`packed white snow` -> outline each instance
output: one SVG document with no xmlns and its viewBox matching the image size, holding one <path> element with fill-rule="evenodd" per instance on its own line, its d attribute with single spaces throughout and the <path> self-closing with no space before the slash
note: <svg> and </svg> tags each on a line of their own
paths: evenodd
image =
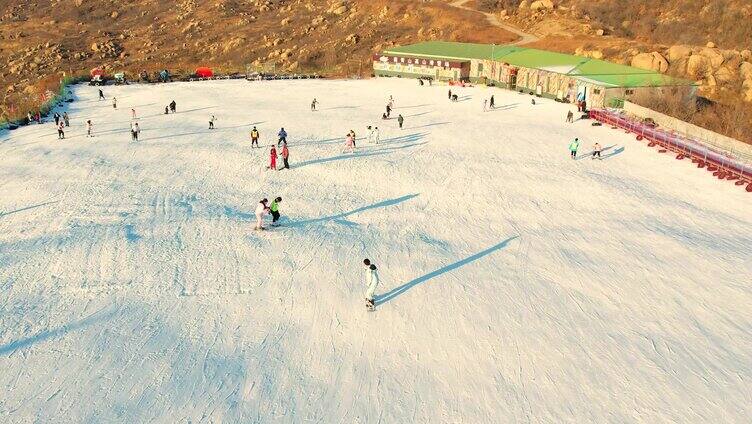
<svg viewBox="0 0 752 424">
<path fill-rule="evenodd" d="M 107 100 L 98 101 L 96 87 L 76 86 L 65 140 L 59 140 L 52 122 L 0 134 L 0 422 L 250 423 L 255 422 L 381 423 L 746 422 L 752 421 L 752 196 L 743 189 L 636 141 L 630 134 L 582 121 L 564 123 L 569 106 L 542 99 L 533 107 L 529 96 L 493 88 L 453 88 L 461 101 L 449 102 L 446 86 L 421 87 L 413 80 L 206 82 L 104 87 Z M 262 232 L 253 230 L 257 201 L 281 196 L 282 227 Z M 289 132 L 291 170 L 268 171 L 269 148 L 281 126 Z M 377 264 L 381 279 L 375 312 L 367 312 L 364 301 L 366 256 Z M 141 130 L 139 142 L 130 141 L 131 108 L 135 108 Z M 343 153 L 345 135 L 352 129 L 358 136 L 356 153 Z M 583 141 L 578 160 L 571 160 L 566 147 L 575 136 Z M 366 125 L 379 126 L 381 144 L 368 144 Z M 264 148 L 251 150 L 249 134 L 256 125 Z M 380 120 L 390 94 L 396 99 L 391 120 Z M 595 141 L 606 148 L 600 161 L 587 157 Z M 483 113 L 483 99 L 495 94 L 496 110 Z M 92 119 L 95 138 L 85 138 L 85 120 Z M 164 116 L 164 107 L 174 98 L 178 113 Z M 210 115 L 216 115 L 216 130 L 208 130 Z M 320 102 L 318 112 L 309 111 L 314 97 Z M 396 115 L 406 118 L 400 131 Z"/>
</svg>

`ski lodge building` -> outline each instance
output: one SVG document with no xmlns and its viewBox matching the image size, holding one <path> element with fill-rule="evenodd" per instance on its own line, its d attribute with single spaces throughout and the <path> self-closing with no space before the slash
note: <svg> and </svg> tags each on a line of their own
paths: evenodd
<svg viewBox="0 0 752 424">
<path fill-rule="evenodd" d="M 563 101 L 573 102 L 579 98 L 584 99 L 590 107 L 618 106 L 620 102 L 641 91 L 684 90 L 694 94 L 696 83 L 672 77 L 657 72 L 590 58 L 510 45 L 494 45 L 436 41 L 428 41 L 405 46 L 391 48 L 373 56 L 374 75 L 384 77 L 431 78 L 435 80 L 466 81 L 503 87 L 508 89 Z"/>
</svg>

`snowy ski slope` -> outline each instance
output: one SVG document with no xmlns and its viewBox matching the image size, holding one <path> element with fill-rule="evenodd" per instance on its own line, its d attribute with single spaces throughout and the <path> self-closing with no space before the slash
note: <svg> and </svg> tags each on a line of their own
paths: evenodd
<svg viewBox="0 0 752 424">
<path fill-rule="evenodd" d="M 77 86 L 66 140 L 59 142 L 52 124 L 35 125 L 0 134 L 0 423 L 583 423 L 752 422 L 752 195 L 649 148 L 627 134 L 583 121 L 565 125 L 567 106 L 544 100 L 532 107 L 529 96 L 491 88 L 457 89 L 461 102 L 448 102 L 446 87 L 421 87 L 413 80 L 206 82 L 104 88 L 109 100 L 98 102 L 95 87 Z M 259 198 L 281 196 L 284 226 L 264 233 L 253 232 L 253 211 Z M 289 132 L 292 170 L 267 171 L 268 149 L 281 125 Z M 382 284 L 376 312 L 365 311 L 362 258 L 371 258 L 379 267 Z M 568 159 L 567 144 L 576 135 L 583 139 L 582 157 L 596 140 L 607 148 L 602 161 Z M 406 126 L 379 119 L 390 93 Z M 140 116 L 141 142 L 129 142 L 130 107 Z M 345 134 L 352 129 L 358 134 L 358 152 L 342 155 Z M 367 124 L 380 126 L 382 143 L 370 146 L 363 138 Z M 265 149 L 251 150 L 249 137 L 252 124 L 259 128 Z M 495 93 L 497 109 L 483 114 L 482 101 Z M 85 139 L 84 120 L 93 119 L 95 138 Z M 164 105 L 175 99 L 179 113 L 163 116 Z M 217 116 L 216 131 L 207 130 L 210 115 Z M 308 111 L 314 96 L 320 101 L 320 111 Z M 115 111 L 108 97 L 120 100 Z"/>
</svg>

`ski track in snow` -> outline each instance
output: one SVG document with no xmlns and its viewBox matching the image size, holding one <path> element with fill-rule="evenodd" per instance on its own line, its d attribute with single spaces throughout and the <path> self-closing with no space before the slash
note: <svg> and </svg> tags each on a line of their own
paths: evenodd
<svg viewBox="0 0 752 424">
<path fill-rule="evenodd" d="M 105 87 L 106 96 L 118 96 L 119 110 L 96 100 L 96 87 L 76 87 L 77 101 L 67 105 L 72 124 L 65 141 L 58 141 L 52 124 L 24 127 L 0 136 L 0 422 L 167 422 L 171 423 L 258 422 L 370 423 L 751 422 L 752 414 L 752 198 L 742 190 L 650 148 L 625 133 L 581 121 L 564 124 L 567 106 L 543 99 L 534 107 L 525 95 L 487 88 L 453 88 L 466 102 L 449 103 L 445 87 L 420 87 L 413 80 L 234 82 L 230 81 Z M 256 201 L 281 195 L 284 226 L 262 233 L 252 231 Z M 267 171 L 268 149 L 281 125 L 289 132 L 292 170 Z M 365 311 L 362 258 L 377 262 L 382 282 L 375 312 Z M 406 120 L 404 130 L 379 118 L 390 93 Z M 133 104 L 140 116 L 141 142 L 131 143 L 128 131 Z M 358 152 L 343 155 L 344 136 L 351 128 L 358 134 Z M 567 144 L 575 135 L 584 140 L 580 160 L 568 159 Z M 602 162 L 585 158 L 595 140 L 609 147 Z M 368 124 L 380 127 L 382 144 L 372 146 L 364 139 Z M 251 150 L 248 133 L 257 125 L 265 148 Z M 498 110 L 482 113 L 482 99 L 495 93 Z M 93 119 L 95 138 L 85 139 L 84 120 Z M 174 98 L 179 112 L 167 117 L 160 112 Z M 207 130 L 210 114 L 217 115 L 217 130 Z M 319 112 L 307 110 L 314 96 L 321 102 Z"/>
</svg>

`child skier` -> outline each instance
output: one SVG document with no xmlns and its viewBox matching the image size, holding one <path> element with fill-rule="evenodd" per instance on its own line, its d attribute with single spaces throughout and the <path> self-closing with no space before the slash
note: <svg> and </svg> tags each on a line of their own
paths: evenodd
<svg viewBox="0 0 752 424">
<path fill-rule="evenodd" d="M 165 106 L 165 110 L 164 113 L 165 115 L 169 114 L 169 106 Z"/>
<path fill-rule="evenodd" d="M 591 159 L 596 159 L 596 156 L 600 161 L 601 157 L 601 153 L 602 149 L 601 145 L 597 142 L 596 142 L 593 147 L 593 151 Z"/>
<path fill-rule="evenodd" d="M 570 154 L 572 159 L 576 159 L 577 153 L 580 143 L 578 138 L 575 138 L 575 140 L 571 142 L 569 146 Z"/>
<path fill-rule="evenodd" d="M 277 153 L 276 149 L 274 145 L 271 146 L 270 155 L 270 162 L 269 169 L 272 170 L 276 170 L 276 165 Z"/>
<path fill-rule="evenodd" d="M 209 129 L 214 129 L 214 125 L 215 119 L 216 119 L 214 115 L 211 115 L 211 117 L 209 121 Z"/>
<path fill-rule="evenodd" d="M 355 148 L 354 139 L 351 132 L 346 135 L 346 140 L 345 151 L 342 153 L 346 153 L 349 151 L 350 153 L 354 152 Z"/>
<path fill-rule="evenodd" d="M 282 200 L 282 198 L 281 197 L 277 197 L 272 202 L 269 209 L 272 216 L 272 226 L 278 226 L 277 221 L 278 221 L 280 217 L 279 208 L 279 204 Z"/>
<path fill-rule="evenodd" d="M 87 134 L 86 137 L 92 137 L 92 124 L 91 120 L 87 120 L 86 125 Z"/>
<path fill-rule="evenodd" d="M 131 109 L 132 119 L 136 119 L 136 112 L 134 108 Z"/>
<path fill-rule="evenodd" d="M 62 117 L 66 127 L 69 127 L 69 117 L 67 113 L 68 112 L 64 112 Z"/>
<path fill-rule="evenodd" d="M 368 286 L 365 297 L 366 297 L 366 305 L 369 310 L 373 310 L 375 306 L 374 297 L 375 291 L 379 283 L 379 279 L 377 271 L 377 268 L 375 264 L 371 264 L 369 268 L 370 272 L 370 281 L 368 282 Z"/>
<path fill-rule="evenodd" d="M 397 119 L 398 120 L 399 128 L 402 129 L 403 127 L 404 119 L 402 115 L 400 114 Z"/>
<path fill-rule="evenodd" d="M 63 122 L 59 122 L 57 126 L 58 134 L 58 138 L 61 139 L 65 139 L 64 128 L 64 124 Z"/>
<path fill-rule="evenodd" d="M 268 199 L 264 198 L 259 203 L 255 211 L 255 215 L 257 220 L 257 223 L 254 229 L 257 230 L 264 230 L 263 223 L 263 216 L 270 212 L 267 206 Z"/>
<path fill-rule="evenodd" d="M 137 122 L 132 125 L 131 130 L 132 137 L 132 141 L 138 141 L 140 130 L 138 123 Z"/>
<path fill-rule="evenodd" d="M 260 147 L 258 143 L 259 137 L 259 133 L 256 127 L 254 126 L 252 130 L 250 136 L 251 134 L 252 148 L 253 148 L 255 144 L 255 147 Z"/>
<path fill-rule="evenodd" d="M 117 109 L 117 101 L 116 97 L 113 97 L 113 101 L 112 104 L 114 109 Z"/>
<path fill-rule="evenodd" d="M 288 161 L 289 155 L 289 150 L 287 146 L 287 143 L 283 143 L 282 149 L 281 151 L 281 155 L 283 162 L 283 168 L 281 169 L 289 169 L 289 165 Z"/>
<path fill-rule="evenodd" d="M 286 136 L 287 138 L 287 134 L 284 128 L 282 127 L 278 133 L 278 147 L 281 146 L 282 142 L 287 143 Z"/>
<path fill-rule="evenodd" d="M 314 98 L 311 104 L 311 111 L 316 111 L 316 107 L 318 103 L 317 99 L 315 98 Z"/>
</svg>

